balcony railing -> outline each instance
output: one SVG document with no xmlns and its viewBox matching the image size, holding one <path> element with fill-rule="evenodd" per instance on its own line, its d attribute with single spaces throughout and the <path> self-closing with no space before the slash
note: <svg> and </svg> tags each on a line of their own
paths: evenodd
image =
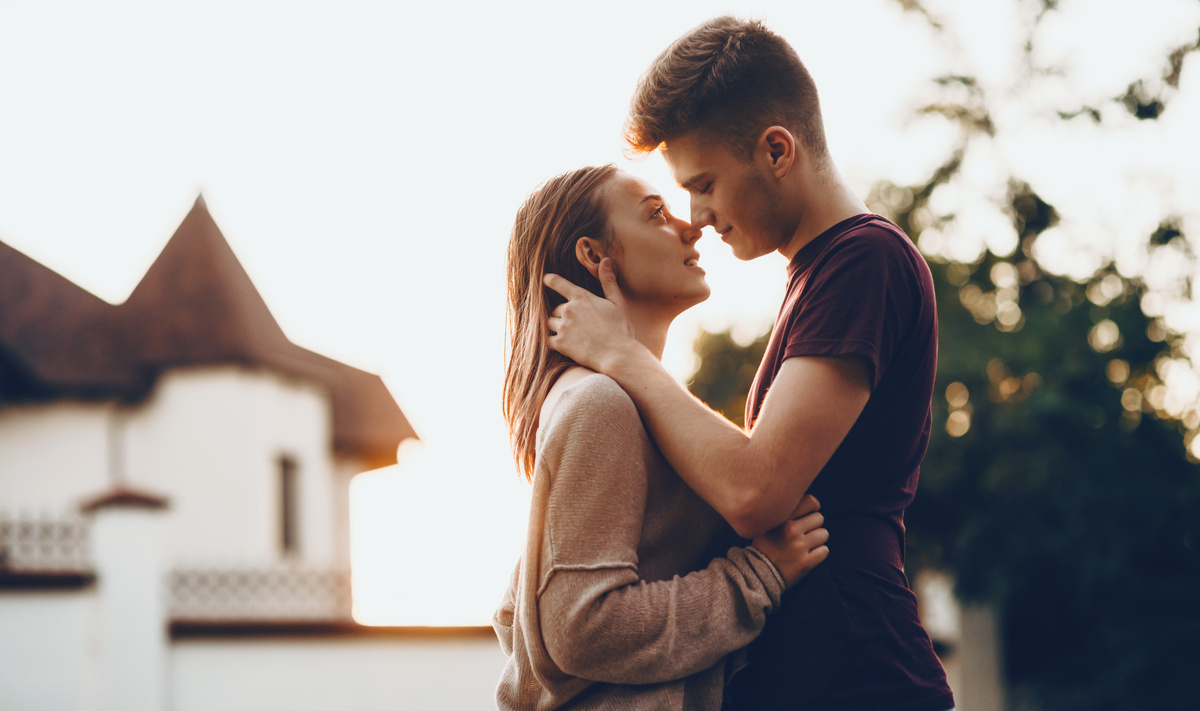
<svg viewBox="0 0 1200 711">
<path fill-rule="evenodd" d="M 0 568 L 15 572 L 30 573 L 74 573 L 90 571 L 92 567 L 88 547 L 88 526 L 82 518 L 66 517 L 15 515 L 0 512 Z"/>
<path fill-rule="evenodd" d="M 261 567 L 230 567 L 176 568 L 167 572 L 168 612 L 172 620 L 235 622 L 344 621 L 351 619 L 351 586 L 349 570 L 317 569 L 296 564 Z M 89 549 L 90 526 L 83 518 L 17 515 L 0 512 L 0 585 L 38 588 L 86 585 L 95 580 L 94 568 Z"/>
<path fill-rule="evenodd" d="M 169 573 L 169 614 L 172 619 L 202 621 L 349 620 L 351 608 L 350 571 L 312 569 L 295 566 L 281 566 L 272 568 L 206 569 L 175 569 Z"/>
</svg>

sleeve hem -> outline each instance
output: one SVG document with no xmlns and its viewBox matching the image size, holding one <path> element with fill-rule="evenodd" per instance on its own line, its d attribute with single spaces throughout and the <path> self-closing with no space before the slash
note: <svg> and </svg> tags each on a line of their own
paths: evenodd
<svg viewBox="0 0 1200 711">
<path fill-rule="evenodd" d="M 786 582 L 776 566 L 767 555 L 752 545 L 747 545 L 746 551 L 758 557 L 766 566 L 773 575 L 775 580 L 778 585 L 781 592 L 786 589 Z"/>
<path fill-rule="evenodd" d="M 878 372 L 879 351 L 874 343 L 865 340 L 811 339 L 797 343 L 785 345 L 780 361 L 798 357 L 826 357 L 857 356 L 864 359 L 869 369 L 869 380 L 872 390 L 878 385 Z"/>
</svg>

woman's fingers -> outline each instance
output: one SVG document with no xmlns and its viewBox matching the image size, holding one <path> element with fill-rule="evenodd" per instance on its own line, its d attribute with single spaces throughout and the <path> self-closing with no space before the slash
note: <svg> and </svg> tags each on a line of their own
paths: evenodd
<svg viewBox="0 0 1200 711">
<path fill-rule="evenodd" d="M 805 495 L 793 511 L 790 519 L 799 519 L 806 515 L 819 510 L 820 505 L 817 499 L 811 495 Z"/>
<path fill-rule="evenodd" d="M 824 518 L 822 514 L 818 512 L 813 512 L 792 521 L 791 524 L 800 534 L 808 533 L 821 527 L 824 522 Z"/>
</svg>

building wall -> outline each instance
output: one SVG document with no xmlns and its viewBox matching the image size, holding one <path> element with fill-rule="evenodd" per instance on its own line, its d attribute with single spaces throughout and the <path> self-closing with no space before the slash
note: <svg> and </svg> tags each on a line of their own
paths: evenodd
<svg viewBox="0 0 1200 711">
<path fill-rule="evenodd" d="M 114 406 L 103 404 L 54 403 L 45 405 L 7 406 L 0 408 L 0 511 L 12 515 L 22 513 L 29 515 L 76 513 L 79 501 L 102 490 L 108 481 L 110 428 Z"/>
<path fill-rule="evenodd" d="M 165 664 L 132 665 L 143 673 L 125 681 L 101 649 L 134 632 L 134 628 L 102 631 L 104 615 L 96 588 L 83 590 L 20 592 L 0 590 L 0 709 L 7 711 L 86 711 L 134 708 L 118 699 L 106 699 L 102 691 L 120 680 L 117 691 L 134 696 L 166 690 L 166 708 L 176 711 L 260 711 L 267 709 L 326 711 L 330 709 L 452 711 L 494 708 L 494 689 L 505 661 L 495 637 L 487 633 L 455 634 L 418 631 L 399 635 L 290 638 L 235 637 L 211 640 L 175 640 L 165 650 Z M 156 668 L 167 678 L 150 678 Z M 147 631 L 137 627 L 139 644 Z"/>
<path fill-rule="evenodd" d="M 418 635 L 410 637 L 352 637 L 344 638 L 177 641 L 172 646 L 170 660 L 172 697 L 175 711 L 260 711 L 267 708 L 300 711 L 352 708 L 358 711 L 394 711 L 402 709 L 426 711 L 495 709 L 494 690 L 505 661 L 494 636 L 447 637 Z"/>
<path fill-rule="evenodd" d="M 97 636 L 94 621 L 98 595 L 93 590 L 31 591 L 0 590 L 0 709 L 7 711 L 80 711 L 91 708 L 95 689 L 95 663 Z"/>
<path fill-rule="evenodd" d="M 232 367 L 179 369 L 164 374 L 148 403 L 127 413 L 122 424 L 125 478 L 137 486 L 169 497 L 171 504 L 168 527 L 172 557 L 177 564 L 201 566 L 268 565 L 285 560 L 280 541 L 279 457 L 287 455 L 298 464 L 298 562 L 318 567 L 331 567 L 335 562 L 334 503 L 331 416 L 327 395 L 316 387 L 268 372 Z"/>
<path fill-rule="evenodd" d="M 349 569 L 351 561 L 350 484 L 354 477 L 371 469 L 365 460 L 356 457 L 340 456 L 335 459 L 334 468 L 334 483 L 332 495 L 333 524 L 334 536 L 333 540 L 335 564 L 344 569 Z"/>
</svg>

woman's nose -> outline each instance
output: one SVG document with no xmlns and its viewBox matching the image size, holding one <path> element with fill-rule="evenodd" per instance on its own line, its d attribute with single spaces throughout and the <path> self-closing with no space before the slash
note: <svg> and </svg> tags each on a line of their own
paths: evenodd
<svg viewBox="0 0 1200 711">
<path fill-rule="evenodd" d="M 685 244 L 691 244 L 700 238 L 702 234 L 702 229 L 680 219 L 679 232 L 681 241 Z"/>
</svg>

